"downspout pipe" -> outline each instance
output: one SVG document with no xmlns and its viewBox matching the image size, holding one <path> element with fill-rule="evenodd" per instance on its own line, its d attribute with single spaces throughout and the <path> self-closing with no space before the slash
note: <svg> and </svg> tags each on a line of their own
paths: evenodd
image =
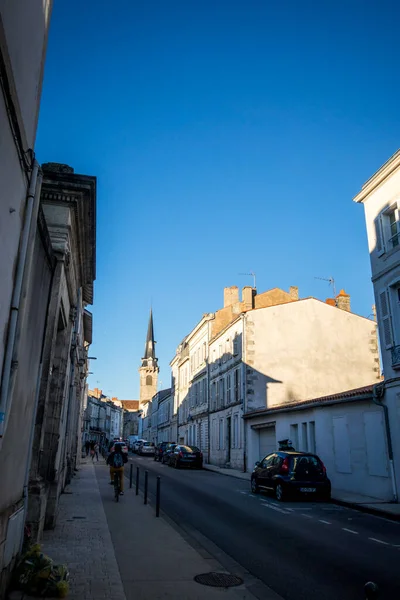
<svg viewBox="0 0 400 600">
<path fill-rule="evenodd" d="M 242 391 L 243 395 L 242 412 L 242 416 L 246 413 L 246 394 L 247 388 L 246 383 L 247 379 L 246 346 L 245 340 L 246 326 L 247 325 L 246 318 L 246 313 L 243 313 L 242 316 L 242 380 Z M 243 426 L 244 449 L 243 450 L 243 472 L 246 473 L 247 471 L 248 451 L 247 453 L 247 421 L 246 423 L 242 417 Z"/>
<path fill-rule="evenodd" d="M 16 342 L 18 319 L 22 302 L 24 277 L 26 271 L 28 247 L 32 224 L 37 217 L 40 199 L 42 177 L 40 170 L 39 163 L 34 159 L 27 197 L 26 204 L 25 215 L 17 264 L 15 280 L 11 304 L 11 309 L 7 339 L 4 358 L 0 397 L 0 449 L 4 437 L 9 415 L 11 394 L 10 383 L 13 372 L 17 367 L 18 350 Z"/>
<path fill-rule="evenodd" d="M 388 409 L 387 405 L 382 402 L 383 397 L 385 392 L 385 388 L 384 383 L 379 383 L 381 384 L 376 384 L 373 388 L 373 394 L 372 399 L 374 403 L 378 406 L 383 409 L 384 413 L 385 426 L 388 450 L 388 455 L 391 478 L 393 495 L 392 503 L 397 503 L 398 501 L 396 478 L 394 466 L 393 455 L 393 450 Z"/>
</svg>

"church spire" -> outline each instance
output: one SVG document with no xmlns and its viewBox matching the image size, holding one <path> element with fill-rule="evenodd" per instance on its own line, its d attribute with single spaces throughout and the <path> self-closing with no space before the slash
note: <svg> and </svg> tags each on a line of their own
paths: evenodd
<svg viewBox="0 0 400 600">
<path fill-rule="evenodd" d="M 154 333 L 152 308 L 150 312 L 147 334 L 144 356 L 142 360 L 142 367 L 152 366 L 155 367 L 157 366 L 157 359 L 155 353 L 155 348 Z"/>
</svg>

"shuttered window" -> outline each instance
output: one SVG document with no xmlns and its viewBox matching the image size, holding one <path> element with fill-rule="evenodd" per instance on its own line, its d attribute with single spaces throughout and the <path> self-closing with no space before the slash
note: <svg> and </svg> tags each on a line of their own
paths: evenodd
<svg viewBox="0 0 400 600">
<path fill-rule="evenodd" d="M 382 222 L 382 215 L 378 215 L 375 220 L 374 222 L 375 226 L 376 244 L 375 249 L 378 255 L 382 255 L 385 251 L 384 240 Z"/>
<path fill-rule="evenodd" d="M 383 290 L 385 291 L 380 292 L 379 297 L 381 313 L 381 317 L 383 334 L 383 343 L 386 349 L 390 349 L 393 345 L 392 322 L 390 308 L 390 302 L 388 290 Z"/>
</svg>

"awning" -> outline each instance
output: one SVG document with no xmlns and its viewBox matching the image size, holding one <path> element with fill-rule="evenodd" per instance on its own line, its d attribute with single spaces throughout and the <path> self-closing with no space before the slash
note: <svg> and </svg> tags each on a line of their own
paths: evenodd
<svg viewBox="0 0 400 600">
<path fill-rule="evenodd" d="M 276 421 L 272 421 L 272 422 L 263 423 L 251 425 L 251 428 L 254 429 L 262 429 L 271 428 L 275 427 L 276 423 Z"/>
</svg>

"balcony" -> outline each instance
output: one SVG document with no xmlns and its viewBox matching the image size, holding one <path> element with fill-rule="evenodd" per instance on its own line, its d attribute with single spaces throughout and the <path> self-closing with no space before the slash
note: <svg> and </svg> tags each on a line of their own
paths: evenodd
<svg viewBox="0 0 400 600">
<path fill-rule="evenodd" d="M 393 346 L 391 350 L 392 358 L 392 368 L 396 370 L 400 370 L 400 346 Z"/>
</svg>

